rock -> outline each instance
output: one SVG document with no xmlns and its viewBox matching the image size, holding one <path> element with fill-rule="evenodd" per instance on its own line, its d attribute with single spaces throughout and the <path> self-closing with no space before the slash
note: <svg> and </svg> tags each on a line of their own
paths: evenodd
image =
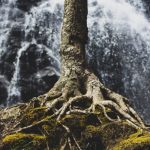
<svg viewBox="0 0 150 150">
<path fill-rule="evenodd" d="M 150 19 L 150 1 L 148 0 L 143 0 L 144 4 L 144 5 L 146 8 L 146 14 Z"/>
<path fill-rule="evenodd" d="M 27 150 L 27 149 L 29 150 L 34 149 L 39 150 L 44 149 L 42 150 L 46 149 L 46 137 L 44 136 L 39 135 L 35 134 L 25 134 L 20 133 L 16 134 L 8 136 L 4 139 L 3 138 L 3 142 L 6 144 L 4 146 L 0 146 L 0 149 L 3 150 L 7 150 L 5 149 L 9 150 L 13 149 L 18 150 L 22 149 Z M 11 144 L 12 146 L 9 145 Z"/>
<path fill-rule="evenodd" d="M 67 115 L 59 122 L 54 118 L 53 120 L 46 112 L 46 107 L 41 107 L 33 108 L 30 106 L 28 106 L 28 109 L 23 109 L 26 110 L 22 113 L 25 115 L 20 114 L 21 120 L 20 124 L 18 124 L 20 129 L 20 127 L 37 124 L 35 123 L 43 119 L 43 122 L 31 128 L 18 133 L 9 134 L 1 139 L 0 140 L 0 150 L 6 150 L 4 149 L 10 150 L 13 148 L 16 150 L 24 149 L 25 150 L 35 148 L 40 150 L 42 145 L 42 150 L 46 150 L 47 146 L 51 149 L 60 149 L 64 145 L 65 141 L 68 137 L 68 134 L 63 126 L 67 126 L 70 130 L 72 134 L 82 149 L 87 150 L 149 150 L 150 146 L 150 133 L 136 129 L 130 125 L 124 120 L 120 122 L 111 122 L 106 119 L 103 113 L 96 115 L 93 114 L 92 116 L 87 114 L 81 115 L 72 115 L 74 114 Z M 8 120 L 10 116 L 5 115 L 5 120 L 1 119 L 2 123 Z M 74 142 L 72 142 L 72 148 L 76 149 L 76 146 Z M 101 123 L 94 118 L 98 118 L 97 117 L 103 121 Z M 10 126 L 10 120 L 7 123 L 7 128 Z M 6 113 L 10 113 L 8 109 Z M 15 125 L 11 124 L 12 128 Z M 15 110 L 15 108 L 9 110 Z M 3 127 L 3 131 L 6 129 Z"/>
<path fill-rule="evenodd" d="M 41 0 L 17 0 L 16 4 L 18 8 L 24 11 L 29 11 L 33 6 L 37 6 L 38 2 L 43 1 Z"/>
<path fill-rule="evenodd" d="M 21 57 L 20 60 L 20 80 L 18 81 L 21 88 L 22 98 L 24 100 L 28 100 L 33 97 L 36 96 L 43 94 L 47 91 L 52 88 L 55 83 L 58 79 L 58 77 L 56 74 L 54 66 L 53 68 L 53 63 L 54 59 L 52 57 L 48 56 L 46 50 L 42 49 L 39 49 L 35 44 L 31 44 L 27 49 L 27 50 L 23 52 Z"/>
<path fill-rule="evenodd" d="M 3 76 L 0 76 L 0 104 L 5 103 L 5 101 L 7 98 L 8 92 L 7 94 L 8 90 L 7 92 L 7 87 L 9 84 L 8 80 Z"/>
<path fill-rule="evenodd" d="M 0 73 L 5 76 L 8 80 L 9 81 L 10 81 L 13 75 L 13 73 L 15 69 L 14 62 L 15 62 L 18 50 L 21 48 L 21 43 L 20 39 L 24 37 L 23 36 L 24 32 L 22 31 L 21 26 L 14 26 L 11 30 L 8 37 L 6 44 L 7 44 L 7 52 L 4 52 L 2 56 L 1 55 L 0 66 L 3 66 L 0 69 Z"/>
<path fill-rule="evenodd" d="M 128 138 L 120 140 L 120 142 L 115 145 L 112 150 L 149 150 L 150 148 L 150 134 L 148 132 L 142 133 L 139 131 L 135 133 L 130 135 Z"/>
</svg>

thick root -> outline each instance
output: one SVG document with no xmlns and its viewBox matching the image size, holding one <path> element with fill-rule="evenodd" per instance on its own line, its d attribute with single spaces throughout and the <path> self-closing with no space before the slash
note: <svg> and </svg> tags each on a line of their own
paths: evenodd
<svg viewBox="0 0 150 150">
<path fill-rule="evenodd" d="M 128 99 L 110 90 L 104 86 L 94 74 L 86 70 L 86 78 L 85 85 L 86 93 L 84 94 L 83 95 L 80 89 L 80 83 L 78 79 L 72 78 L 68 80 L 61 78 L 52 90 L 47 94 L 46 99 L 47 100 L 45 103 L 48 108 L 48 110 L 55 109 L 54 115 L 57 116 L 57 120 L 59 121 L 65 114 L 76 113 L 96 113 L 96 108 L 99 107 L 103 112 L 105 116 L 108 120 L 113 122 L 116 121 L 121 121 L 121 119 L 127 120 L 131 125 L 137 128 L 147 129 L 146 128 L 146 127 L 142 120 L 136 112 L 130 105 Z M 92 100 L 91 106 L 87 109 L 80 109 L 72 107 L 74 102 L 78 102 L 80 105 L 80 101 L 82 102 L 83 100 L 88 102 Z M 118 113 L 117 119 L 114 119 L 109 116 L 106 111 L 107 108 L 111 109 L 113 112 L 114 110 L 117 115 Z M 54 107 L 61 102 L 62 106 L 58 109 Z"/>
<path fill-rule="evenodd" d="M 101 107 L 104 113 L 106 118 L 111 121 L 115 121 L 115 120 L 110 118 L 107 114 L 106 112 L 106 108 L 110 108 L 112 111 L 116 111 L 118 114 L 122 116 L 122 118 L 127 120 L 136 126 L 136 127 L 145 129 L 146 127 L 143 121 L 142 120 L 133 108 L 130 106 L 129 101 L 128 99 L 119 94 L 112 91 L 104 86 L 98 79 L 94 74 L 88 74 L 87 87 L 87 95 L 88 95 L 92 96 L 93 100 L 93 103 L 91 107 L 92 107 L 93 111 L 95 111 L 96 106 L 97 106 Z M 118 117 L 117 121 L 119 121 L 121 119 Z M 105 99 L 108 98 L 109 100 Z"/>
<path fill-rule="evenodd" d="M 45 101 L 41 101 L 41 106 L 46 108 L 46 112 L 49 117 L 47 117 L 47 119 L 40 120 L 35 123 L 28 126 L 26 126 L 12 132 L 13 133 L 24 132 L 29 131 L 36 127 L 38 127 L 45 123 L 46 123 L 53 118 L 56 118 L 57 122 L 61 122 L 61 119 L 67 114 L 96 114 L 103 112 L 104 115 L 108 121 L 113 122 L 121 122 L 122 120 L 126 120 L 129 124 L 135 128 L 147 130 L 149 130 L 149 129 L 144 123 L 137 113 L 136 112 L 131 106 L 126 98 L 106 88 L 98 79 L 94 74 L 87 72 L 86 73 L 86 79 L 82 85 L 79 81 L 79 79 L 71 78 L 68 80 L 61 78 L 51 91 L 43 95 Z M 71 137 L 69 136 L 68 137 L 64 142 L 64 143 L 61 148 L 62 150 L 69 147 L 71 150 L 73 142 L 79 150 L 81 150 L 81 149 L 73 135 Z M 114 120 L 114 116 L 109 116 L 107 112 L 108 109 L 115 114 L 115 118 Z M 66 131 L 69 135 L 71 134 L 68 128 L 64 126 L 63 126 Z M 100 118 L 96 118 L 98 119 L 100 124 L 102 123 Z M 26 109 L 29 109 L 31 107 L 26 106 Z M 83 107 L 83 104 L 87 104 L 88 103 L 89 104 Z M 32 101 L 31 103 L 30 101 L 29 106 L 32 105 Z M 34 107 L 34 103 L 33 102 L 33 106 L 32 109 Z"/>
</svg>

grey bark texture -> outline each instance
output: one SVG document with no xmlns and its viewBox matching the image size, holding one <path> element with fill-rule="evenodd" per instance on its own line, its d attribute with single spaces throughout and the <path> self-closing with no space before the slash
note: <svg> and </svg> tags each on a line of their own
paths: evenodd
<svg viewBox="0 0 150 150">
<path fill-rule="evenodd" d="M 80 73 L 82 72 L 86 62 L 85 61 L 85 45 L 87 42 L 88 37 L 87 18 L 87 12 L 88 14 L 87 5 L 87 0 L 65 0 L 64 13 L 63 25 L 61 35 L 61 48 L 60 52 L 61 56 L 62 72 L 62 75 L 67 76 L 74 75 L 72 74 Z"/>
</svg>

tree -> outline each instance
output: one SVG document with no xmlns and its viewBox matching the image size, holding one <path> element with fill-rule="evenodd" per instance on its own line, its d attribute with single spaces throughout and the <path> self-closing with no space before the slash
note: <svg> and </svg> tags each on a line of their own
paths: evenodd
<svg viewBox="0 0 150 150">
<path fill-rule="evenodd" d="M 113 108 L 120 114 L 135 126 L 145 128 L 145 126 L 141 119 L 135 111 L 130 106 L 126 98 L 104 87 L 104 86 L 92 72 L 88 68 L 85 58 L 85 45 L 87 42 L 88 37 L 87 20 L 87 0 L 65 0 L 65 6 L 63 23 L 61 39 L 61 51 L 60 49 L 62 69 L 60 80 L 56 84 L 52 90 L 46 95 L 46 100 L 51 99 L 51 96 L 57 97 L 53 104 L 50 104 L 50 109 L 54 106 L 60 101 L 64 101 L 64 105 L 62 107 L 59 111 L 58 120 L 59 120 L 61 116 L 65 113 L 67 109 L 73 102 L 82 100 L 83 98 L 86 101 L 92 100 L 91 107 L 86 111 L 94 112 L 96 106 L 102 107 L 105 113 L 105 107 Z M 75 111 L 81 111 L 80 109 Z M 107 118 L 111 119 L 106 115 Z"/>
<path fill-rule="evenodd" d="M 105 117 L 109 122 L 116 123 L 120 123 L 124 121 L 131 127 L 136 129 L 147 130 L 148 128 L 142 120 L 134 110 L 129 103 L 128 99 L 112 91 L 104 86 L 88 66 L 86 62 L 85 55 L 85 46 L 87 42 L 88 38 L 87 17 L 88 10 L 87 7 L 87 0 L 65 0 L 65 4 L 63 24 L 61 35 L 61 48 L 60 52 L 61 60 L 61 77 L 51 90 L 47 93 L 41 96 L 32 99 L 29 104 L 19 104 L 10 108 L 1 111 L 0 113 L 2 125 L 1 124 L 3 141 L 2 145 L 3 149 L 10 149 L 10 142 L 14 144 L 17 140 L 27 137 L 31 140 L 35 140 L 33 137 L 33 133 L 40 134 L 44 135 L 44 137 L 37 137 L 46 141 L 46 146 L 49 150 L 49 143 L 47 144 L 48 141 L 43 138 L 46 137 L 52 137 L 52 133 L 50 134 L 47 128 L 53 125 L 49 122 L 55 122 L 53 127 L 56 128 L 59 126 L 64 129 L 67 134 L 66 136 L 62 138 L 59 142 L 62 143 L 59 149 L 77 149 L 81 150 L 82 149 L 69 127 L 64 123 L 64 119 L 67 115 L 78 114 L 78 118 L 81 115 L 89 115 L 89 119 L 93 117 L 98 120 L 101 125 L 102 121 L 102 118 L 99 119 L 99 114 L 103 113 L 103 117 Z M 59 138 L 59 134 L 56 130 L 53 134 L 57 134 Z M 15 138 L 15 141 L 11 141 L 11 138 Z M 28 133 L 29 135 L 24 135 Z M 11 129 L 8 128 L 11 126 Z"/>
</svg>

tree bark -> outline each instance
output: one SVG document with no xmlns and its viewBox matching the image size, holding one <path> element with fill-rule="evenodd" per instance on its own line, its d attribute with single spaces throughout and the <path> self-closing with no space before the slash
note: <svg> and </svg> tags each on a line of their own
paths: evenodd
<svg viewBox="0 0 150 150">
<path fill-rule="evenodd" d="M 65 0 L 64 13 L 63 25 L 61 35 L 61 48 L 60 52 L 61 56 L 61 60 L 62 76 L 64 76 L 69 77 L 70 75 L 73 76 L 82 72 L 85 67 L 86 60 L 85 59 L 85 45 L 87 42 L 88 37 L 87 18 L 87 12 L 88 14 L 87 5 L 87 0 Z"/>
</svg>

